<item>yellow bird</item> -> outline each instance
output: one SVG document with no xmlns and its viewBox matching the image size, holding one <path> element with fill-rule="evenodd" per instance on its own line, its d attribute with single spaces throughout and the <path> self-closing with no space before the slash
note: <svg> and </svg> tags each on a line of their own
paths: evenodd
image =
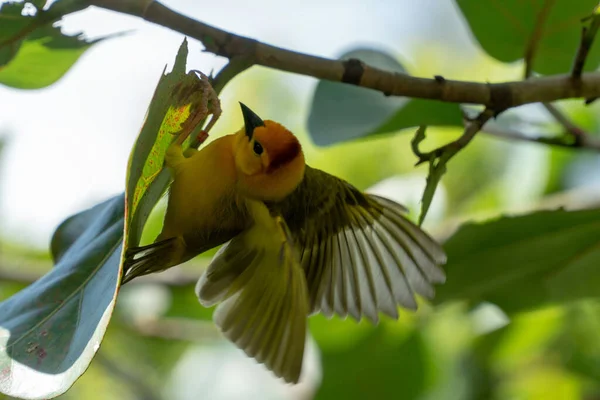
<svg viewBox="0 0 600 400">
<path fill-rule="evenodd" d="M 207 250 L 223 244 L 195 288 L 203 306 L 219 304 L 214 313 L 215 323 L 231 341 L 287 382 L 297 382 L 300 376 L 309 314 L 320 312 L 329 317 L 334 314 L 378 322 L 379 312 L 397 320 L 399 306 L 416 310 L 415 293 L 430 299 L 434 294 L 433 284 L 445 282 L 445 274 L 439 266 L 447 261 L 443 249 L 428 235 L 404 216 L 406 209 L 393 201 L 360 191 L 347 182 L 306 164 L 300 143 L 293 134 L 279 123 L 262 119 L 240 102 L 245 126 L 236 133 L 219 138 L 200 150 L 184 155 L 179 138 L 168 149 L 165 160 L 173 175 L 163 229 L 153 244 L 127 250 L 125 282 L 139 276 L 164 270 L 184 262 Z"/>
</svg>

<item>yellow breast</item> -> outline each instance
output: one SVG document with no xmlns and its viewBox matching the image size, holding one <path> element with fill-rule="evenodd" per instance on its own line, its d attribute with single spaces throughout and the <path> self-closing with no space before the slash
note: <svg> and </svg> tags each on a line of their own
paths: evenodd
<svg viewBox="0 0 600 400">
<path fill-rule="evenodd" d="M 228 217 L 234 213 L 228 212 L 236 206 L 235 193 L 235 182 L 236 178 L 234 162 L 232 152 L 232 135 L 228 135 L 214 141 L 174 168 L 173 179 L 170 189 L 168 205 L 161 237 L 165 238 L 208 230 L 218 229 L 232 224 Z"/>
</svg>

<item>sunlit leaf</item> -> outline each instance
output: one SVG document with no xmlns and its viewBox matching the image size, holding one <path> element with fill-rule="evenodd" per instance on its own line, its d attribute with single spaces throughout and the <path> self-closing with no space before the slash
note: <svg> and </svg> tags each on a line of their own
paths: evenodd
<svg viewBox="0 0 600 400">
<path fill-rule="evenodd" d="M 489 301 L 510 312 L 539 306 L 545 304 L 597 296 L 600 283 L 600 271 L 597 267 L 600 263 L 600 210 L 574 211 L 570 212 L 560 210 L 539 212 L 517 217 L 506 217 L 483 223 L 465 225 L 445 243 L 445 247 L 448 257 L 446 284 L 439 287 L 436 297 L 437 302 L 459 299 L 467 300 L 472 302 Z"/>
<path fill-rule="evenodd" d="M 24 3 L 5 3 L 0 5 L 0 68 L 11 60 L 18 51 L 21 45 L 22 40 L 11 40 L 16 34 L 25 28 L 30 22 L 31 18 L 20 16 L 24 6 Z"/>
<path fill-rule="evenodd" d="M 163 174 L 160 180 L 153 179 L 162 167 L 162 158 L 172 132 L 177 131 L 188 116 L 198 115 L 199 109 L 197 89 L 199 78 L 194 74 L 186 74 L 187 42 L 183 41 L 172 72 L 162 76 L 150 105 L 147 117 L 132 153 L 127 181 L 128 196 L 119 195 L 93 208 L 67 219 L 56 231 L 51 244 L 51 251 L 56 264 L 52 271 L 24 290 L 0 304 L 0 335 L 2 339 L 0 353 L 0 393 L 32 399 L 53 397 L 66 391 L 86 369 L 100 344 L 113 310 L 121 272 L 121 255 L 123 244 L 125 219 L 126 242 L 137 243 L 147 215 L 166 188 L 169 180 L 168 174 Z M 150 171 L 146 168 L 148 159 L 154 160 L 154 170 Z M 157 139 L 165 143 L 156 146 Z M 140 192 L 137 198 L 132 194 Z"/>
<path fill-rule="evenodd" d="M 341 83 L 326 81 L 320 81 L 317 86 L 311 106 L 308 122 L 308 129 L 315 143 L 322 146 L 378 134 L 394 132 L 402 129 L 421 125 L 462 126 L 462 116 L 458 104 L 416 99 L 410 99 L 393 96 L 386 97 L 381 92 Z M 386 70 L 406 74 L 404 67 L 392 56 L 382 51 L 370 49 L 358 49 L 342 55 L 341 59 L 357 58 L 368 64 Z"/>
<path fill-rule="evenodd" d="M 35 16 L 21 15 L 25 2 L 21 3 L 7 3 L 0 6 L 0 83 L 12 87 L 24 89 L 35 89 L 48 86 L 60 79 L 74 64 L 85 51 L 102 39 L 91 41 L 86 41 L 78 35 L 70 36 L 63 34 L 58 26 L 53 26 L 46 21 L 40 12 Z"/>
<path fill-rule="evenodd" d="M 127 188 L 128 208 L 132 217 L 129 225 L 129 233 L 133 243 L 137 244 L 141 237 L 143 227 L 150 213 L 164 192 L 170 180 L 170 174 L 164 167 L 164 158 L 167 148 L 173 139 L 174 134 L 185 128 L 185 123 L 198 117 L 202 111 L 201 103 L 203 94 L 201 81 L 195 72 L 185 73 L 185 61 L 187 57 L 187 41 L 184 41 L 172 72 L 163 77 L 158 85 L 147 113 L 145 121 L 134 148 L 128 167 Z M 193 137 L 199 132 L 203 125 L 203 119 L 195 125 L 185 129 L 191 129 L 191 134 L 184 144 L 184 147 L 188 145 Z"/>
<path fill-rule="evenodd" d="M 500 61 L 511 62 L 524 58 L 528 49 L 532 48 L 534 52 L 533 63 L 533 70 L 542 74 L 556 74 L 569 72 L 581 39 L 582 19 L 591 15 L 599 0 L 565 0 L 543 1 L 503 0 L 456 0 L 474 35 L 486 52 Z M 600 45 L 592 46 L 585 66 L 585 70 L 595 70 L 600 62 Z"/>
</svg>

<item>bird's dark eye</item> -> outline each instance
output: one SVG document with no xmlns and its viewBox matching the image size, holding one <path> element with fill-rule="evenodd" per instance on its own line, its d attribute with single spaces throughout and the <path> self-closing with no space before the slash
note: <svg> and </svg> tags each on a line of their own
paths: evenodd
<svg viewBox="0 0 600 400">
<path fill-rule="evenodd" d="M 254 144 L 253 151 L 254 151 L 256 155 L 261 155 L 263 153 L 263 149 L 262 145 L 258 142 L 255 141 Z"/>
</svg>

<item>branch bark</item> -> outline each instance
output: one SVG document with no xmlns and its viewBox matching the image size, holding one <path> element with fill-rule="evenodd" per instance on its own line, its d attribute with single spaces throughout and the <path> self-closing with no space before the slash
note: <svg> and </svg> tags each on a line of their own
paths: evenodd
<svg viewBox="0 0 600 400">
<path fill-rule="evenodd" d="M 326 80 L 348 83 L 379 91 L 388 95 L 437 100 L 448 102 L 483 105 L 490 109 L 501 110 L 526 104 L 541 102 L 546 103 L 569 98 L 591 98 L 600 96 L 600 72 L 582 74 L 581 80 L 573 80 L 570 74 L 558 75 L 511 82 L 489 84 L 476 82 L 422 78 L 386 71 L 372 67 L 358 60 L 334 60 L 296 52 L 260 42 L 254 39 L 231 33 L 175 12 L 159 2 L 150 0 L 89 0 L 89 4 L 99 7 L 136 16 L 171 29 L 201 41 L 207 51 L 231 59 L 244 60 L 246 69 L 254 64 Z"/>
</svg>

